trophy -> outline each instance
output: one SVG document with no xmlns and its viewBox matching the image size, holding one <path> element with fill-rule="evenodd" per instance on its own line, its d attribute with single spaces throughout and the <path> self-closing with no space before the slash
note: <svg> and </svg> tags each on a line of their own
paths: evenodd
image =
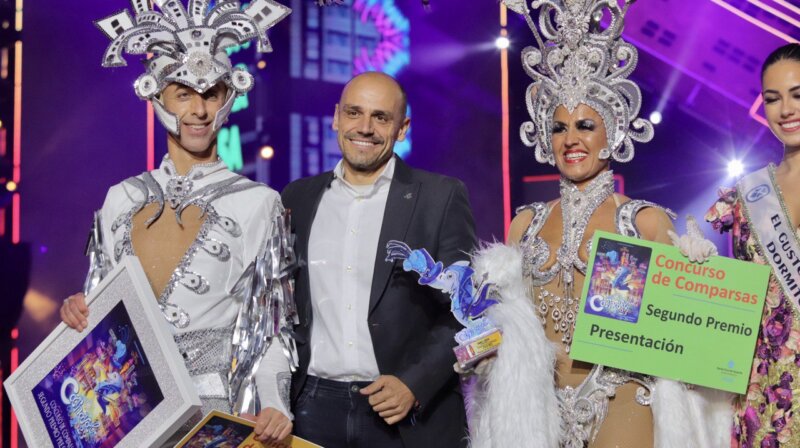
<svg viewBox="0 0 800 448">
<path fill-rule="evenodd" d="M 405 242 L 392 240 L 387 243 L 387 262 L 402 260 L 403 269 L 408 272 L 413 271 L 419 274 L 418 284 L 429 286 L 449 294 L 451 301 L 451 311 L 455 317 L 465 328 L 455 334 L 455 339 L 458 345 L 453 349 L 461 370 L 471 369 L 481 360 L 495 353 L 502 341 L 501 331 L 494 325 L 486 313 L 498 300 L 492 297 L 494 289 L 491 283 L 473 281 L 474 270 L 470 266 L 468 261 L 458 261 L 446 267 L 441 262 L 435 261 L 425 248 L 412 250 Z"/>
</svg>

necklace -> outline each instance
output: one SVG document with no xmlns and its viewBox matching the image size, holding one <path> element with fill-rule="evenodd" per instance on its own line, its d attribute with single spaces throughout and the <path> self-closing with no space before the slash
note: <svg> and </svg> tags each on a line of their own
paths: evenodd
<svg viewBox="0 0 800 448">
<path fill-rule="evenodd" d="M 562 240 L 556 255 L 556 261 L 560 285 L 563 292 L 563 297 L 539 287 L 537 312 L 544 323 L 548 314 L 552 320 L 556 331 L 563 333 L 562 340 L 568 353 L 571 345 L 573 332 L 579 299 L 574 292 L 574 269 L 586 274 L 586 263 L 581 260 L 578 254 L 589 220 L 602 203 L 614 193 L 613 171 L 605 171 L 591 181 L 583 191 L 579 190 L 575 184 L 563 178 L 560 182 L 560 190 L 562 214 Z M 543 286 L 544 283 L 534 281 L 535 286 Z"/>
</svg>

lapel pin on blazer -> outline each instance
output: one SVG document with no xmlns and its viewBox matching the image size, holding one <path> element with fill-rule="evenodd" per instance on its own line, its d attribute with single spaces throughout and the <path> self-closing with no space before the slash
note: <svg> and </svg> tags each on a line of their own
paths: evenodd
<svg viewBox="0 0 800 448">
<path fill-rule="evenodd" d="M 411 199 L 413 197 L 413 193 L 409 192 L 407 193 L 403 196 L 405 200 L 406 199 Z"/>
</svg>

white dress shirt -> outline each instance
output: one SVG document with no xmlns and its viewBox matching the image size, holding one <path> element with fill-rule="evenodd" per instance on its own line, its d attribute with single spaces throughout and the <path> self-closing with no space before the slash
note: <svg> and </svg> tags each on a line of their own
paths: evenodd
<svg viewBox="0 0 800 448">
<path fill-rule="evenodd" d="M 367 322 L 374 266 L 386 203 L 396 161 L 392 158 L 373 185 L 353 185 L 345 180 L 342 161 L 334 169 L 334 179 L 322 197 L 311 229 L 308 252 L 311 300 L 314 317 L 311 332 L 311 354 L 308 374 L 323 378 L 341 381 L 373 381 L 380 375 Z"/>
</svg>

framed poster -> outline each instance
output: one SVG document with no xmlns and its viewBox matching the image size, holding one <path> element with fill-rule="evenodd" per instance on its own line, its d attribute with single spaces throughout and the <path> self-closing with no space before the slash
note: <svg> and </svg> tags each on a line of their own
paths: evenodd
<svg viewBox="0 0 800 448">
<path fill-rule="evenodd" d="M 210 447 L 229 448 L 323 448 L 318 445 L 293 435 L 282 441 L 267 444 L 256 440 L 253 431 L 255 424 L 251 421 L 218 411 L 212 411 L 199 423 L 177 444 L 174 448 L 206 448 Z"/>
<path fill-rule="evenodd" d="M 86 299 L 90 310 L 87 329 L 80 333 L 61 323 L 55 329 L 6 381 L 5 386 L 28 446 L 80 447 L 89 448 L 159 446 L 200 407 L 201 403 L 166 322 L 161 313 L 141 265 L 136 257 L 125 257 Z"/>
</svg>

